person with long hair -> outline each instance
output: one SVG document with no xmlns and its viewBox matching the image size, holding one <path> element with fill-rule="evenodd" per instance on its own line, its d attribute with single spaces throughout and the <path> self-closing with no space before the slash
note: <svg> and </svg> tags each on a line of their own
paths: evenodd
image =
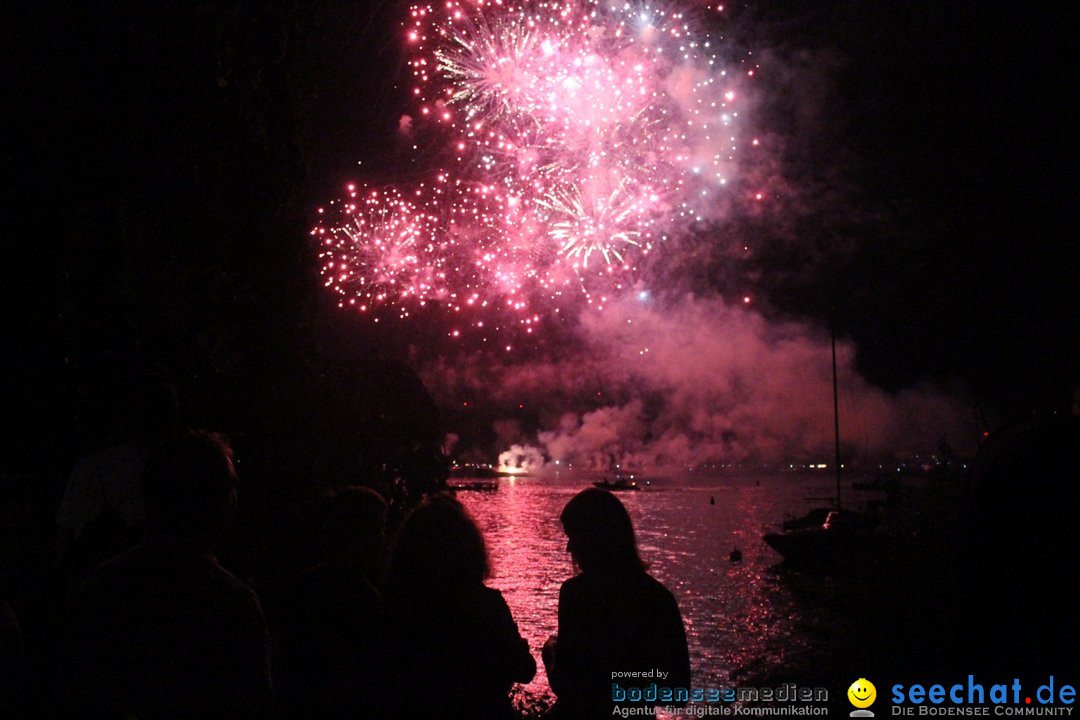
<svg viewBox="0 0 1080 720">
<path fill-rule="evenodd" d="M 684 703 L 660 701 L 659 688 L 690 689 L 690 669 L 686 636 L 680 612 L 673 594 L 649 574 L 638 553 L 633 525 L 624 506 L 613 493 L 591 487 L 573 497 L 559 516 L 568 539 L 567 549 L 579 573 L 562 584 L 559 597 L 558 632 L 544 647 L 543 657 L 550 684 L 557 697 L 555 716 L 562 720 L 587 720 L 612 717 L 613 707 L 651 707 L 659 704 L 680 705 Z M 623 683 L 640 689 L 654 682 L 658 688 L 657 700 L 614 700 L 623 689 L 613 687 L 613 673 L 652 673 Z"/>
<path fill-rule="evenodd" d="M 489 718 L 493 720 L 516 717 L 508 694 L 514 682 L 530 682 L 537 667 L 501 593 L 483 584 L 490 572 L 483 534 L 461 503 L 447 495 L 426 497 L 404 520 L 394 545 L 387 573 L 386 592 L 389 614 L 390 716 L 420 719 Z"/>
</svg>

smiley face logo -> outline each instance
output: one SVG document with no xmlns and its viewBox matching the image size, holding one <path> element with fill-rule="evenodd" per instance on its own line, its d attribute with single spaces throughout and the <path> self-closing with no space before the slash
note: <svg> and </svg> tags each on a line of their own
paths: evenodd
<svg viewBox="0 0 1080 720">
<path fill-rule="evenodd" d="M 860 678 L 849 687 L 847 694 L 849 700 L 854 707 L 862 709 L 868 707 L 873 704 L 876 698 L 876 688 L 872 683 L 864 678 Z"/>
</svg>

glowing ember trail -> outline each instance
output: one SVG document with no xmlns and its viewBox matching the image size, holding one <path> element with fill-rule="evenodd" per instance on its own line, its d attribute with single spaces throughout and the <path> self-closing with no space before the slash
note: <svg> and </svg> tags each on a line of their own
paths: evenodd
<svg viewBox="0 0 1080 720">
<path fill-rule="evenodd" d="M 403 317 L 432 302 L 461 318 L 450 334 L 458 338 L 461 328 L 481 327 L 488 313 L 506 313 L 530 332 L 544 314 L 532 306 L 614 295 L 634 285 L 641 259 L 681 232 L 704 222 L 733 170 L 737 143 L 737 85 L 752 73 L 727 73 L 717 54 L 718 42 L 703 30 L 707 19 L 658 4 L 569 0 L 562 2 L 452 1 L 412 7 L 405 29 L 416 105 L 406 127 L 434 140 L 439 161 L 427 180 L 411 188 L 350 186 L 345 198 L 331 203 L 312 232 L 318 240 L 325 284 L 340 296 L 340 306 Z"/>
</svg>

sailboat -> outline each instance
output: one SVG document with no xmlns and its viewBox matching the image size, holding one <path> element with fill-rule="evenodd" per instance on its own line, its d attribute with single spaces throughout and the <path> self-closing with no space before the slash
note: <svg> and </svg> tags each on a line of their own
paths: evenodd
<svg viewBox="0 0 1080 720">
<path fill-rule="evenodd" d="M 816 508 L 803 517 L 785 521 L 783 532 L 764 534 L 763 541 L 784 557 L 786 562 L 801 565 L 834 565 L 849 559 L 864 549 L 873 528 L 865 515 L 841 508 L 841 482 L 842 478 L 835 326 L 835 321 L 830 322 L 834 423 L 836 491 L 833 508 Z"/>
<path fill-rule="evenodd" d="M 789 563 L 804 566 L 835 566 L 860 555 L 866 549 L 873 529 L 872 525 L 863 514 L 847 510 L 835 509 L 829 511 L 821 525 L 763 535 L 763 540 Z"/>
</svg>

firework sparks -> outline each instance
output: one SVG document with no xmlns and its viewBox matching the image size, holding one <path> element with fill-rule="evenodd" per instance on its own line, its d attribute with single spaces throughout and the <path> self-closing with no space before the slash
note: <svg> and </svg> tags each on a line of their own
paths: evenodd
<svg viewBox="0 0 1080 720">
<path fill-rule="evenodd" d="M 629 220 L 636 215 L 640 205 L 636 198 L 626 192 L 625 187 L 621 186 L 608 197 L 601 197 L 589 204 L 583 199 L 576 187 L 537 202 L 541 206 L 549 209 L 556 215 L 563 215 L 566 219 L 554 220 L 550 225 L 550 235 L 561 244 L 559 253 L 569 258 L 581 258 L 581 268 L 587 268 L 590 255 L 598 251 L 610 268 L 613 262 L 624 263 L 624 258 L 617 248 L 618 244 L 640 246 L 638 239 L 642 233 Z"/>
<path fill-rule="evenodd" d="M 552 2 L 448 0 L 440 5 L 414 5 L 405 26 L 418 122 L 431 126 L 451 159 L 414 188 L 350 187 L 347 197 L 332 204 L 313 231 L 319 242 L 325 283 L 340 296 L 340 304 L 364 311 L 390 306 L 402 318 L 418 306 L 438 302 L 450 312 L 467 314 L 466 324 L 483 325 L 481 310 L 511 311 L 530 332 L 541 316 L 529 306 L 550 299 L 617 291 L 632 285 L 641 259 L 687 225 L 702 222 L 729 174 L 736 150 L 736 79 L 723 69 L 716 41 L 703 31 L 701 20 L 659 4 L 571 0 Z"/>
</svg>

